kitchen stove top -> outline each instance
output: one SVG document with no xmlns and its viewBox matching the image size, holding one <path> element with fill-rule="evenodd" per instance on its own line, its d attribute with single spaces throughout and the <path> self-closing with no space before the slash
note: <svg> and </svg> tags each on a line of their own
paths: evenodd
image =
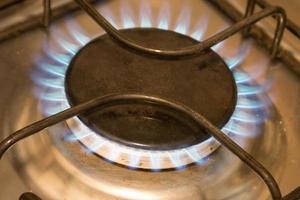
<svg viewBox="0 0 300 200">
<path fill-rule="evenodd" d="M 218 148 L 220 144 L 212 139 L 198 150 L 185 149 L 170 155 L 173 151 L 167 152 L 171 162 L 171 170 L 165 171 L 156 156 L 149 155 L 148 169 L 153 171 L 137 170 L 142 162 L 129 151 L 127 160 L 122 158 L 119 146 L 112 146 L 103 157 L 103 150 L 95 138 L 99 133 L 89 130 L 77 117 L 54 126 L 17 144 L 4 158 L 1 163 L 4 167 L 0 169 L 1 180 L 9 180 L 0 183 L 5 192 L 0 194 L 0 199 L 17 199 L 23 192 L 32 191 L 44 199 L 197 199 L 268 199 L 269 193 L 267 189 L 254 173 L 223 147 Z M 269 170 L 275 178 L 285 195 L 300 184 L 299 179 L 295 175 L 300 163 L 297 152 L 300 139 L 297 133 L 300 129 L 298 125 L 300 108 L 298 104 L 300 96 L 299 78 L 283 64 L 270 61 L 268 53 L 258 47 L 252 42 L 237 35 L 212 48 L 224 59 L 233 73 L 237 88 L 238 97 L 236 109 L 231 118 L 222 130 L 249 152 Z M 68 84 L 64 85 L 64 77 L 71 60 L 79 49 L 88 47 L 87 43 L 103 33 L 83 12 L 77 12 L 69 17 L 55 21 L 51 26 L 47 35 L 42 29 L 35 29 L 0 44 L 1 60 L 5 74 L 1 79 L 8 86 L 3 89 L 3 97 L 0 102 L 3 107 L 2 123 L 3 137 L 31 123 L 69 107 L 64 91 Z M 217 11 L 205 2 L 197 1 L 181 2 L 135 1 L 108 1 L 97 5 L 97 8 L 119 28 L 143 27 L 143 31 L 150 27 L 156 27 L 160 29 L 168 29 L 201 40 L 223 28 L 224 24 L 228 24 Z M 185 96 L 188 100 L 196 89 L 183 91 L 192 93 Z M 91 81 L 83 77 L 79 80 L 80 84 Z M 189 157 L 191 165 L 186 166 L 185 154 Z M 173 96 L 179 98 L 180 91 L 174 90 Z M 76 96 L 80 88 L 76 88 L 71 95 Z M 177 79 L 184 83 L 184 73 Z M 76 99 L 68 100 L 73 104 L 77 104 Z M 226 102 L 227 95 L 223 95 L 222 101 Z M 17 59 L 10 59 L 12 54 Z M 220 85 L 220 90 L 227 87 Z M 98 154 L 106 159 L 99 159 Z M 106 77 L 104 73 L 99 77 Z"/>
</svg>

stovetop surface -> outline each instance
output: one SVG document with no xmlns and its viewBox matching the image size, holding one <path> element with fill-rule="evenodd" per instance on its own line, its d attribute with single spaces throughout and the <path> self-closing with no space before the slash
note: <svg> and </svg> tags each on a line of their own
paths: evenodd
<svg viewBox="0 0 300 200">
<path fill-rule="evenodd" d="M 84 150 L 81 144 L 64 140 L 64 131 L 67 127 L 66 123 L 61 123 L 23 141 L 10 150 L 0 162 L 0 199 L 17 199 L 22 192 L 33 191 L 45 199 L 268 199 L 269 194 L 266 188 L 256 175 L 227 150 L 222 147 L 208 157 L 204 162 L 178 170 L 155 172 L 128 169 L 108 162 Z M 282 63 L 270 61 L 268 53 L 256 46 L 254 42 L 242 40 L 239 34 L 229 39 L 216 51 L 229 62 L 234 64 L 236 60 L 243 60 L 236 68 L 237 72 L 246 73 L 255 84 L 265 88 L 261 98 L 265 102 L 269 102 L 264 110 L 268 115 L 263 122 L 257 122 L 258 131 L 254 127 L 243 132 L 244 129 L 233 129 L 246 134 L 233 134 L 232 138 L 240 144 L 271 171 L 278 183 L 284 195 L 300 184 L 300 180 L 297 175 L 300 167 L 299 147 L 300 143 L 300 103 L 300 79 Z M 0 118 L 1 138 L 45 116 L 49 109 L 41 99 L 42 94 L 47 94 L 47 90 L 41 91 L 37 83 L 37 58 L 48 54 L 43 49 L 62 51 L 57 49 L 57 44 L 66 41 L 74 41 L 79 47 L 96 36 L 105 33 L 87 15 L 80 11 L 71 14 L 54 22 L 48 31 L 37 28 L 0 43 L 0 79 L 1 83 Z M 127 28 L 147 25 L 140 13 L 147 13 L 147 2 L 150 2 L 152 21 L 154 27 L 167 28 L 190 35 L 198 36 L 197 27 L 201 27 L 205 38 L 230 25 L 219 12 L 205 2 L 193 0 L 183 2 L 178 0 L 166 1 L 132 1 L 106 1 L 96 5 L 106 17 L 113 19 L 118 28 Z M 179 21 L 184 25 L 178 26 Z M 86 34 L 84 38 L 80 33 Z M 169 6 L 171 10 L 165 9 Z"/>
</svg>

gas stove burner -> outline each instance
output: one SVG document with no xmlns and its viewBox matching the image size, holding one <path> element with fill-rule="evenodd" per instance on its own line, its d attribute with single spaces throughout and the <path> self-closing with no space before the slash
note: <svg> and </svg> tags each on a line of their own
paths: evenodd
<svg viewBox="0 0 300 200">
<path fill-rule="evenodd" d="M 67 18 L 67 24 L 77 21 L 91 29 L 86 32 L 71 25 L 67 31 L 58 20 L 49 30 L 47 37 L 39 30 L 4 43 L 4 51 L 18 58 L 23 68 L 32 67 L 32 61 L 27 57 L 38 52 L 35 61 L 37 67 L 32 73 L 38 102 L 28 94 L 29 84 L 9 92 L 8 101 L 13 100 L 4 119 L 3 134 L 18 129 L 0 142 L 0 159 L 12 145 L 27 137 L 31 138 L 15 148 L 13 159 L 8 158 L 8 167 L 17 167 L 7 177 L 17 176 L 25 180 L 24 184 L 46 199 L 87 199 L 98 198 L 137 199 L 185 199 L 189 198 L 218 199 L 226 198 L 245 199 L 267 199 L 267 194 L 250 171 L 244 169 L 240 160 L 256 173 L 264 181 L 273 199 L 299 199 L 300 187 L 283 197 L 274 176 L 289 175 L 290 167 L 277 165 L 278 159 L 283 164 L 295 160 L 296 151 L 290 143 L 296 138 L 295 116 L 288 108 L 295 110 L 297 101 L 290 101 L 288 106 L 283 103 L 291 99 L 297 99 L 297 82 L 294 75 L 276 63 L 276 70 L 270 70 L 274 81 L 269 92 L 269 69 L 274 63 L 265 63 L 265 69 L 258 61 L 269 61 L 259 47 L 247 55 L 249 46 L 239 37 L 224 43 L 226 39 L 243 30 L 244 35 L 261 33 L 254 24 L 264 18 L 272 16 L 278 21 L 272 45 L 272 58 L 280 57 L 289 64 L 290 46 L 280 46 L 284 29 L 288 28 L 292 32 L 297 32 L 292 21 L 286 18 L 285 11 L 278 7 L 261 4 L 262 10 L 254 13 L 256 2 L 248 0 L 246 13 L 241 13 L 238 22 L 204 40 L 205 28 L 203 23 L 197 23 L 195 19 L 205 22 L 212 17 L 210 31 L 215 33 L 214 24 L 223 25 L 227 20 L 218 21 L 213 12 L 204 17 L 193 15 L 193 10 L 203 14 L 209 7 L 186 3 L 175 6 L 174 2 L 166 4 L 172 10 L 166 9 L 156 3 L 146 8 L 146 1 L 133 1 L 120 6 L 121 12 L 115 13 L 115 2 L 110 16 L 110 5 L 102 5 L 96 8 L 86 0 L 75 0 L 107 34 L 89 42 L 100 31 L 77 12 L 73 19 Z M 131 168 L 159 171 L 163 169 L 180 169 L 191 163 L 198 163 L 186 170 L 163 173 L 148 173 L 120 168 L 107 162 L 107 160 Z M 119 31 L 119 29 L 140 26 L 170 29 L 197 39 L 199 43 L 187 37 L 173 32 L 154 29 L 135 29 Z M 44 25 L 48 24 L 50 17 L 50 0 L 44 0 Z M 141 6 L 139 18 L 135 18 L 135 12 L 123 12 L 125 5 L 131 8 L 131 4 Z M 208 48 L 218 49 L 234 76 L 235 82 L 224 61 Z M 40 199 L 34 194 L 26 192 L 20 198 Z M 123 46 L 115 49 L 107 35 Z M 272 38 L 264 36 L 259 38 L 267 39 L 263 46 L 268 47 Z M 44 49 L 40 52 L 40 39 L 46 39 Z M 207 159 L 203 159 L 220 146 L 224 146 Z M 37 40 L 35 45 L 28 45 L 33 35 Z M 287 99 L 284 90 L 287 86 L 291 91 Z M 105 11 L 109 21 L 96 10 Z M 228 3 L 223 5 L 229 12 L 233 11 Z M 17 86 L 21 80 L 13 80 L 12 86 Z M 40 120 L 41 110 L 47 117 Z M 256 159 L 263 160 L 268 170 Z M 39 132 L 44 132 L 41 136 L 31 137 Z M 292 180 L 279 183 L 290 185 Z M 8 70 L 13 62 L 6 62 Z M 289 119 L 286 128 L 284 119 Z M 96 154 L 106 159 L 101 161 Z M 283 82 L 289 84 L 278 87 Z M 177 20 L 173 21 L 180 10 Z M 154 13 L 160 13 L 158 18 Z M 14 98 L 17 93 L 19 98 Z"/>
<path fill-rule="evenodd" d="M 204 116 L 219 128 L 223 127 L 230 118 L 235 108 L 237 94 L 236 85 L 232 73 L 223 60 L 212 50 L 208 50 L 200 56 L 191 58 L 169 59 L 144 55 L 118 45 L 106 34 L 95 39 L 80 50 L 73 58 L 66 73 L 65 88 L 69 103 L 74 106 L 100 96 L 115 94 L 141 94 L 159 97 L 186 105 Z M 117 105 L 80 115 L 79 119 L 100 136 L 123 146 L 140 150 L 149 150 L 153 152 L 179 150 L 208 141 L 210 137 L 202 128 L 196 125 L 194 121 L 185 118 L 179 114 L 156 105 L 136 103 L 131 103 L 126 105 Z M 183 47 L 198 43 L 197 41 L 187 36 L 171 31 L 149 28 L 122 29 L 124 34 L 147 47 L 171 49 Z M 166 165 L 162 168 L 168 168 L 174 165 Z M 206 154 L 210 153 L 216 148 L 212 148 Z M 102 151 L 101 156 L 107 158 Z M 91 145 L 84 142 L 87 147 Z M 190 160 L 187 164 L 194 161 Z"/>
</svg>

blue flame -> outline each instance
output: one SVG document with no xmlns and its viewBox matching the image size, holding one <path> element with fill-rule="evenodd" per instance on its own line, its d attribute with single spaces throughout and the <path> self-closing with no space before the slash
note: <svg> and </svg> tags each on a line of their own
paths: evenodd
<svg viewBox="0 0 300 200">
<path fill-rule="evenodd" d="M 252 95 L 257 95 L 257 94 L 265 92 L 265 88 L 259 85 L 255 86 L 251 86 L 242 84 L 239 84 L 238 89 L 238 95 L 243 96 L 241 95 L 245 96 Z"/>
<path fill-rule="evenodd" d="M 111 11 L 108 7 L 102 7 L 100 8 L 99 9 L 100 13 L 115 27 L 118 28 L 120 27 L 118 26 L 114 17 Z"/>
<path fill-rule="evenodd" d="M 198 152 L 198 149 L 194 147 L 186 149 L 185 150 L 186 152 L 194 162 L 199 162 L 197 161 L 201 160 L 201 157 Z"/>
<path fill-rule="evenodd" d="M 44 51 L 48 51 L 45 53 L 49 56 L 48 57 L 60 64 L 65 65 L 67 66 L 70 62 L 72 57 L 66 54 L 59 53 L 52 50 L 48 48 L 48 49 Z"/>
<path fill-rule="evenodd" d="M 181 33 L 182 34 L 187 34 L 189 29 L 190 23 L 190 9 L 188 7 L 184 7 L 181 11 L 181 12 L 177 21 L 177 26 L 176 24 L 175 32 Z"/>
<path fill-rule="evenodd" d="M 264 117 L 260 116 L 262 115 L 250 113 L 244 110 L 237 108 L 239 109 L 236 109 L 231 119 L 234 120 L 235 120 L 245 123 L 251 123 L 255 124 L 263 122 L 264 118 Z"/>
<path fill-rule="evenodd" d="M 50 102 L 49 104 L 49 101 L 47 105 L 42 105 L 48 108 L 47 109 L 47 110 L 44 111 L 44 113 L 47 117 L 48 116 L 55 114 L 64 110 L 70 107 L 66 106 L 62 106 L 61 103 L 54 102 Z M 39 94 L 41 94 L 40 92 Z"/>
<path fill-rule="evenodd" d="M 250 76 L 243 72 L 238 71 L 234 71 L 233 73 L 235 80 L 238 85 L 244 83 L 246 83 L 252 81 L 252 78 Z"/>
<path fill-rule="evenodd" d="M 151 169 L 154 171 L 160 171 L 161 169 L 161 159 L 159 155 L 160 154 L 156 152 L 156 154 L 150 153 L 149 152 L 149 156 L 151 161 Z"/>
<path fill-rule="evenodd" d="M 91 132 L 88 132 L 76 130 L 74 131 L 78 131 L 78 133 L 76 137 L 73 135 L 66 135 L 66 137 L 64 139 L 67 141 L 74 142 L 78 140 L 80 140 L 87 137 L 91 135 Z"/>
<path fill-rule="evenodd" d="M 138 168 L 140 161 L 140 157 L 141 159 L 140 155 L 136 155 L 136 153 L 133 153 L 129 155 L 129 164 L 130 168 L 134 169 Z"/>
<path fill-rule="evenodd" d="M 201 41 L 202 40 L 207 29 L 208 21 L 207 17 L 202 17 L 200 21 L 198 22 L 196 27 L 198 28 L 191 34 L 191 37 L 199 41 Z"/>
<path fill-rule="evenodd" d="M 170 4 L 169 4 L 165 2 L 164 3 L 161 8 L 160 11 L 158 19 L 159 23 L 158 24 L 158 28 L 162 29 L 167 30 L 169 29 L 170 21 L 171 12 L 170 9 Z"/>
<path fill-rule="evenodd" d="M 60 89 L 64 89 L 64 80 L 62 80 L 58 78 L 54 79 L 53 78 L 41 77 L 37 77 L 33 72 L 33 80 L 36 84 L 41 86 L 53 88 Z"/>
<path fill-rule="evenodd" d="M 63 102 L 61 101 L 66 101 L 66 97 L 64 92 L 60 91 L 47 91 L 44 95 L 40 97 L 42 100 L 53 101 L 58 101 Z"/>
<path fill-rule="evenodd" d="M 94 141 L 93 142 L 86 150 L 90 152 L 91 153 L 95 152 L 105 144 L 105 141 L 96 140 Z"/>
<path fill-rule="evenodd" d="M 51 31 L 55 43 L 63 52 L 57 51 L 46 45 L 44 47 L 44 55 L 38 56 L 35 60 L 37 68 L 32 74 L 33 80 L 37 86 L 35 93 L 43 102 L 45 115 L 51 115 L 61 111 L 69 107 L 65 93 L 64 86 L 64 79 L 67 68 L 72 58 L 80 48 L 90 41 L 92 37 L 88 36 L 76 22 L 69 19 L 67 23 L 70 38 L 58 30 Z M 66 134 L 65 140 L 70 142 L 77 141 L 90 141 L 86 151 L 97 153 L 103 150 L 103 148 L 108 149 L 104 157 L 114 163 L 122 154 L 128 154 L 128 167 L 133 169 L 139 168 L 143 159 L 149 160 L 151 170 L 156 171 L 160 171 L 163 166 L 163 162 L 169 160 L 174 168 L 179 169 L 183 169 L 188 162 L 184 161 L 188 158 L 193 162 L 201 165 L 205 163 L 207 154 L 207 146 L 213 147 L 214 150 L 218 145 L 213 137 L 202 143 L 186 148 L 169 151 L 157 151 L 137 149 L 119 144 L 109 140 L 95 133 L 87 127 L 76 117 L 72 119 L 74 120 L 74 125 L 72 134 Z M 228 123 L 222 129 L 225 133 L 239 135 L 245 137 L 256 137 L 260 132 L 256 125 L 263 123 L 267 119 L 268 115 L 266 111 L 270 103 L 262 97 L 269 88 L 270 81 L 263 85 L 256 84 L 252 78 L 246 73 L 238 68 L 243 62 L 248 54 L 250 45 L 247 43 L 243 43 L 235 56 L 225 58 L 226 62 L 232 71 L 238 88 L 238 97 L 236 109 Z M 201 41 L 206 31 L 208 19 L 204 17 L 197 23 L 197 27 L 194 31 L 190 30 L 190 10 L 186 7 L 181 12 L 176 22 L 175 31 L 184 34 L 188 34 L 195 39 Z M 141 27 L 150 27 L 154 25 L 152 21 L 153 17 L 147 1 L 143 0 L 141 4 L 139 20 Z M 117 27 L 129 28 L 136 27 L 131 10 L 126 3 L 121 8 L 121 24 Z M 161 8 L 156 26 L 162 29 L 170 29 L 170 9 L 169 4 L 164 4 Z M 109 9 L 105 8 L 105 12 L 111 22 L 116 26 L 115 19 Z M 218 50 L 227 46 L 223 41 L 212 48 Z"/>
<path fill-rule="evenodd" d="M 169 156 L 170 159 L 177 170 L 181 170 L 185 168 L 186 166 L 185 162 L 184 164 L 182 159 L 184 156 L 184 151 L 182 151 L 184 150 L 180 151 L 175 154 L 173 153 L 172 155 L 171 152 L 168 152 Z"/>
<path fill-rule="evenodd" d="M 61 67 L 53 64 L 45 63 L 43 63 L 39 65 L 41 69 L 48 73 L 52 75 L 61 77 L 65 77 L 66 68 L 65 67 Z"/>
<path fill-rule="evenodd" d="M 86 35 L 82 29 L 75 21 L 71 20 L 67 20 L 67 25 L 69 30 L 73 30 L 74 29 L 78 31 L 70 31 L 69 33 L 75 38 L 77 42 L 79 42 L 82 46 L 88 43 L 88 42 L 92 39 L 87 36 Z"/>
<path fill-rule="evenodd" d="M 212 47 L 210 48 L 217 52 L 219 51 L 219 49 L 223 48 L 224 45 L 224 41 L 218 43 Z"/>
<path fill-rule="evenodd" d="M 225 40 L 222 41 L 218 43 L 212 47 L 210 48 L 217 52 L 224 47 L 225 43 Z M 220 32 L 226 28 L 227 27 L 222 26 L 224 27 L 218 28 L 220 29 L 213 34 L 216 34 Z M 245 45 L 243 43 L 240 45 Z"/>
<path fill-rule="evenodd" d="M 79 49 L 79 46 L 77 45 L 75 45 L 65 39 L 66 40 L 61 40 L 57 39 L 59 40 L 53 40 L 57 42 L 55 43 L 65 52 L 69 52 L 73 57 L 76 54 Z M 65 38 L 67 37 L 63 35 L 65 34 L 62 34 L 59 30 L 55 29 L 52 34 L 54 38 Z"/>
<path fill-rule="evenodd" d="M 136 27 L 136 25 L 133 19 L 133 16 L 131 8 L 129 6 L 126 2 L 122 1 L 122 6 L 120 7 L 121 11 L 120 9 L 122 23 L 122 27 L 126 29 L 127 28 L 132 28 Z"/>
<path fill-rule="evenodd" d="M 250 137 L 255 137 L 257 132 L 255 130 L 251 130 L 251 129 L 247 127 L 242 125 L 243 124 L 236 123 L 232 121 L 229 121 L 229 122 L 223 129 L 231 133 L 238 134 L 236 135 L 241 135 L 247 137 L 252 136 Z"/>
<path fill-rule="evenodd" d="M 107 159 L 112 160 L 110 161 L 115 161 L 120 155 L 120 149 L 118 148 L 110 148 L 110 152 L 108 156 L 107 155 Z"/>
<path fill-rule="evenodd" d="M 151 27 L 153 26 L 152 21 L 152 16 L 151 9 L 149 3 L 150 2 L 146 0 L 142 0 L 141 2 L 140 13 L 140 27 Z"/>
<path fill-rule="evenodd" d="M 249 109 L 251 110 L 265 108 L 267 106 L 266 103 L 267 102 L 262 102 L 261 100 L 254 98 L 256 99 L 252 99 L 245 97 L 241 97 L 239 98 L 238 99 L 237 105 L 236 107 L 238 108 Z"/>
</svg>

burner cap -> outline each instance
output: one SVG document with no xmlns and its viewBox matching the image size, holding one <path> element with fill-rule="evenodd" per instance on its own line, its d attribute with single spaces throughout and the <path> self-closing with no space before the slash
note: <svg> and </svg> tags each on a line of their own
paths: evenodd
<svg viewBox="0 0 300 200">
<path fill-rule="evenodd" d="M 100 96 L 115 94 L 140 94 L 158 97 L 183 104 L 203 115 L 215 125 L 220 128 L 226 124 L 233 112 L 236 102 L 236 86 L 231 72 L 222 59 L 211 49 L 196 57 L 175 58 L 165 58 L 146 55 L 115 43 L 109 36 L 105 34 L 95 39 L 82 48 L 76 55 L 71 62 L 66 75 L 65 86 L 69 103 L 73 106 Z M 191 120 L 156 105 L 136 103 L 122 105 L 115 105 L 80 115 L 79 119 L 98 134 L 122 144 L 137 148 L 156 150 L 171 150 L 185 147 L 200 143 L 211 137 Z M 121 29 L 123 34 L 140 44 L 147 47 L 165 49 L 183 48 L 198 43 L 194 39 L 172 31 L 148 28 Z"/>
</svg>

